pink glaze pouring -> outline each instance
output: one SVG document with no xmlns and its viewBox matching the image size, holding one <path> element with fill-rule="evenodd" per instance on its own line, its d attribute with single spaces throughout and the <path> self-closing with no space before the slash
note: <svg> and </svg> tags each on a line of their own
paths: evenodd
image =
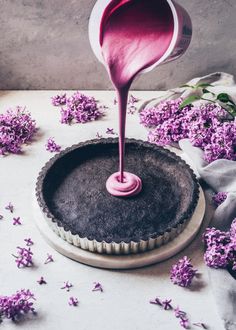
<svg viewBox="0 0 236 330">
<path fill-rule="evenodd" d="M 108 70 L 111 80 L 116 88 L 119 108 L 119 171 L 108 178 L 106 185 L 108 191 L 115 196 L 132 196 L 138 194 L 142 188 L 142 181 L 138 176 L 124 171 L 125 139 L 126 108 L 129 89 L 135 77 L 144 69 L 151 66 L 161 58 L 168 48 L 171 42 L 173 36 L 174 26 L 173 16 L 167 1 L 149 0 L 124 0 L 122 1 L 111 1 L 104 13 L 101 24 L 100 39 L 102 54 Z"/>
</svg>

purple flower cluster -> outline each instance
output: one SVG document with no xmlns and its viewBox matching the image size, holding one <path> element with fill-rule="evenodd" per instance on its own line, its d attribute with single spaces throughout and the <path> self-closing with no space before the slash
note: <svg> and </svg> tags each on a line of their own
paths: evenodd
<svg viewBox="0 0 236 330">
<path fill-rule="evenodd" d="M 65 95 L 59 96 L 55 96 L 53 100 L 54 105 L 59 105 L 63 104 L 65 106 L 61 108 L 61 123 L 70 124 L 74 121 L 78 123 L 84 123 L 96 120 L 103 116 L 102 108 L 99 108 L 97 102 L 94 97 L 87 96 L 77 91 L 72 96 L 68 97 Z"/>
<path fill-rule="evenodd" d="M 187 287 L 191 285 L 193 279 L 196 275 L 197 271 L 196 269 L 193 269 L 193 265 L 191 264 L 191 260 L 186 256 L 184 256 L 184 257 L 177 262 L 177 263 L 172 266 L 170 273 L 170 278 L 174 285 L 175 284 L 176 284 L 182 287 Z"/>
<path fill-rule="evenodd" d="M 226 193 L 228 192 L 219 192 L 215 194 L 214 194 L 212 198 L 213 201 L 216 206 L 218 206 L 223 203 L 226 199 L 228 194 Z"/>
<path fill-rule="evenodd" d="M 10 319 L 14 321 L 18 321 L 22 316 L 29 313 L 30 312 L 35 313 L 35 310 L 33 306 L 33 300 L 36 300 L 34 296 L 34 294 L 32 294 L 30 290 L 27 290 L 23 289 L 19 291 L 10 296 L 0 296 L 0 314 L 1 318 L 5 318 Z"/>
<path fill-rule="evenodd" d="M 36 125 L 35 120 L 32 119 L 30 113 L 25 111 L 25 108 L 18 106 L 14 109 L 10 109 L 4 114 L 0 114 L 0 154 L 4 155 L 8 153 L 19 153 L 22 149 L 22 145 L 31 141 L 36 131 Z"/>
<path fill-rule="evenodd" d="M 66 103 L 67 98 L 66 93 L 64 93 L 62 94 L 53 96 L 52 98 L 51 96 L 52 105 L 57 106 L 65 105 Z"/>
<path fill-rule="evenodd" d="M 153 128 L 148 135 L 148 139 L 151 143 L 155 143 L 162 146 L 178 142 L 184 138 L 189 138 L 191 142 L 194 146 L 199 147 L 204 151 L 204 157 L 207 162 L 211 162 L 218 159 L 223 159 L 236 160 L 236 121 L 229 121 L 228 114 L 222 107 L 216 104 L 210 103 L 198 105 L 189 105 L 181 109 L 182 98 L 177 98 L 179 99 L 164 101 L 155 107 L 144 109 L 140 114 L 140 122 L 146 127 Z"/>
<path fill-rule="evenodd" d="M 74 306 L 74 307 L 78 306 L 79 302 L 77 298 L 75 297 L 70 297 L 68 303 L 70 306 Z"/>
<path fill-rule="evenodd" d="M 17 247 L 17 255 L 12 255 L 15 257 L 15 261 L 17 265 L 18 268 L 30 267 L 33 266 L 33 262 L 32 257 L 33 257 L 33 253 L 30 248 L 31 247 L 27 248 Z"/>
<path fill-rule="evenodd" d="M 230 231 L 226 232 L 213 228 L 207 228 L 203 236 L 203 238 L 206 248 L 205 254 L 204 255 L 204 259 L 207 266 L 214 268 L 223 268 L 230 267 L 234 270 L 236 270 L 236 218 L 232 223 Z"/>
<path fill-rule="evenodd" d="M 55 152 L 59 152 L 61 150 L 61 146 L 57 144 L 56 143 L 54 139 L 55 138 L 50 137 L 47 141 L 46 145 L 45 146 L 47 151 L 52 152 L 50 153 Z"/>
</svg>

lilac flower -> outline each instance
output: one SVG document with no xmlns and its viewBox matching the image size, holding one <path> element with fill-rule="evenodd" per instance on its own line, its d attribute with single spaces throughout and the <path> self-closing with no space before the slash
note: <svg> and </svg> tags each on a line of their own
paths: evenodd
<svg viewBox="0 0 236 330">
<path fill-rule="evenodd" d="M 72 124 L 70 123 L 74 120 L 78 123 L 85 123 L 87 122 L 96 120 L 103 116 L 103 112 L 102 112 L 100 107 L 100 110 L 96 101 L 93 97 L 87 96 L 77 91 L 72 96 L 67 98 L 66 101 L 65 107 L 61 109 L 61 123 Z"/>
<path fill-rule="evenodd" d="M 151 304 L 162 306 L 162 304 L 161 300 L 157 297 L 156 298 L 149 301 L 150 305 Z"/>
<path fill-rule="evenodd" d="M 94 282 L 94 286 L 92 290 L 93 291 L 98 291 L 103 292 L 103 288 L 101 284 L 98 282 Z"/>
<path fill-rule="evenodd" d="M 22 225 L 20 217 L 14 217 L 13 220 L 13 225 Z"/>
<path fill-rule="evenodd" d="M 54 139 L 55 138 L 50 137 L 50 139 L 49 137 L 45 146 L 47 151 L 52 152 L 50 153 L 55 152 L 59 152 L 61 150 L 61 146 L 57 144 L 56 143 Z"/>
<path fill-rule="evenodd" d="M 164 309 L 164 310 L 168 310 L 172 309 L 171 303 L 172 301 L 170 298 L 169 300 L 167 299 L 163 301 L 162 300 L 162 305 Z"/>
<path fill-rule="evenodd" d="M 54 262 L 54 260 L 52 256 L 53 255 L 47 254 L 47 258 L 44 263 L 45 264 L 47 264 L 51 262 Z"/>
<path fill-rule="evenodd" d="M 62 289 L 66 289 L 66 290 L 68 293 L 73 286 L 72 284 L 67 281 L 65 283 L 64 281 L 64 286 L 60 288 Z"/>
<path fill-rule="evenodd" d="M 231 232 L 225 232 L 218 230 L 214 228 L 207 228 L 203 236 L 203 240 L 206 246 L 206 250 L 204 255 L 204 259 L 207 266 L 214 268 L 225 268 L 230 265 L 234 267 L 236 259 L 235 246 L 235 239 L 231 236 Z M 235 225 L 233 221 L 232 228 L 233 230 Z"/>
<path fill-rule="evenodd" d="M 68 304 L 71 306 L 76 306 L 74 307 L 78 306 L 79 301 L 78 300 L 78 299 L 74 297 L 70 297 L 69 300 Z"/>
<path fill-rule="evenodd" d="M 110 135 L 114 135 L 117 133 L 114 132 L 114 128 L 107 128 L 106 133 L 106 134 Z"/>
<path fill-rule="evenodd" d="M 36 132 L 36 125 L 35 121 L 31 118 L 31 114 L 25 111 L 25 108 L 18 106 L 14 109 L 10 109 L 4 114 L 0 114 L 0 155 L 4 155 L 8 153 L 13 153 L 15 154 L 21 152 L 22 145 L 27 143 L 31 141 L 33 137 Z"/>
<path fill-rule="evenodd" d="M 17 265 L 18 268 L 30 267 L 33 266 L 33 261 L 32 256 L 33 258 L 33 253 L 30 248 L 26 249 L 28 248 L 17 247 L 18 251 L 17 250 L 17 255 L 12 255 L 15 257 L 15 261 Z"/>
<path fill-rule="evenodd" d="M 223 203 L 226 199 L 228 194 L 227 192 L 219 192 L 215 194 L 214 194 L 212 198 L 212 199 L 216 206 L 218 206 Z"/>
<path fill-rule="evenodd" d="M 191 264 L 191 260 L 186 256 L 184 256 L 184 257 L 177 262 L 177 263 L 172 266 L 170 274 L 170 278 L 173 283 L 183 287 L 186 287 L 190 286 L 194 277 L 195 275 L 196 277 L 197 270 L 193 269 L 193 265 Z"/>
<path fill-rule="evenodd" d="M 178 98 L 179 99 L 160 102 L 158 106 L 150 108 L 145 108 L 140 114 L 140 122 L 145 126 L 153 129 L 149 132 L 148 137 L 149 142 L 162 146 L 178 142 L 184 138 L 189 138 L 191 142 L 194 146 L 199 147 L 204 151 L 204 157 L 207 162 L 211 162 L 218 159 L 225 159 L 236 160 L 236 120 L 229 121 L 228 114 L 221 106 L 211 103 L 203 104 L 199 106 L 194 105 L 189 105 L 181 109 L 180 106 L 182 99 Z"/>
<path fill-rule="evenodd" d="M 44 277 L 41 276 L 39 280 L 37 281 L 40 285 L 47 284 L 47 283 L 44 278 Z"/>
<path fill-rule="evenodd" d="M 207 326 L 203 323 L 193 323 L 194 326 L 200 327 L 204 329 L 207 329 Z"/>
<path fill-rule="evenodd" d="M 23 240 L 26 242 L 26 246 L 32 246 L 34 243 L 31 238 L 27 238 Z"/>
<path fill-rule="evenodd" d="M 184 318 L 186 316 L 186 312 L 185 312 L 179 309 L 181 308 L 177 307 L 175 308 L 174 309 L 174 313 L 176 318 Z"/>
<path fill-rule="evenodd" d="M 14 207 L 10 201 L 7 206 L 6 205 L 5 209 L 10 211 L 12 214 L 14 210 Z"/>
<path fill-rule="evenodd" d="M 66 98 L 66 93 L 64 93 L 62 94 L 53 96 L 52 98 L 51 96 L 52 104 L 52 105 L 57 106 L 64 105 L 66 104 L 67 96 Z"/>
<path fill-rule="evenodd" d="M 24 314 L 28 314 L 30 312 L 35 313 L 35 310 L 33 306 L 33 300 L 36 300 L 34 296 L 34 294 L 32 294 L 30 290 L 22 289 L 21 290 L 17 292 L 10 296 L 0 296 L 0 314 L 2 318 L 5 318 L 10 319 L 13 321 L 18 321 Z"/>
<path fill-rule="evenodd" d="M 180 325 L 185 329 L 189 329 L 189 320 L 186 318 L 181 318 L 180 321 Z"/>
</svg>

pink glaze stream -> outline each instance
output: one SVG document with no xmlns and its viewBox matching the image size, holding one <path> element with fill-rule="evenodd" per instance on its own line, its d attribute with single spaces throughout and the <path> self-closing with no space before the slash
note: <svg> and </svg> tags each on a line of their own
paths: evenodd
<svg viewBox="0 0 236 330">
<path fill-rule="evenodd" d="M 112 82 L 116 88 L 119 108 L 119 171 L 108 178 L 106 185 L 107 189 L 112 195 L 121 197 L 132 196 L 139 193 L 142 188 L 142 180 L 133 174 L 124 172 L 125 138 L 125 131 L 127 100 L 129 89 L 134 79 L 141 71 L 157 62 L 166 52 L 172 40 L 174 28 L 173 16 L 168 3 L 164 0 L 112 0 L 104 12 L 101 24 L 100 37 L 100 42 L 102 49 L 102 53 Z"/>
</svg>

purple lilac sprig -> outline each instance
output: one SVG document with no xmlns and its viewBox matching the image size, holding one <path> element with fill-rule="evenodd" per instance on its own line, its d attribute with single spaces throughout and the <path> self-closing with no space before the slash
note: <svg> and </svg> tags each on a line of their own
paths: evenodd
<svg viewBox="0 0 236 330">
<path fill-rule="evenodd" d="M 168 311 L 173 311 L 176 318 L 179 319 L 180 326 L 186 329 L 188 329 L 190 325 L 189 322 L 189 320 L 187 316 L 187 313 L 179 309 L 178 305 L 175 309 L 172 304 L 172 299 L 168 299 L 162 300 L 158 297 L 154 298 L 156 299 L 152 299 L 148 302 L 151 304 L 160 306 L 163 310 Z"/>
<path fill-rule="evenodd" d="M 57 106 L 65 105 L 66 103 L 67 98 L 66 93 L 61 93 L 63 94 L 59 94 L 51 97 L 51 99 L 52 105 Z"/>
<path fill-rule="evenodd" d="M 5 319 L 10 319 L 13 321 L 17 321 L 23 316 L 31 312 L 31 313 L 35 313 L 35 309 L 33 306 L 35 300 L 36 300 L 34 295 L 30 290 L 22 289 L 18 291 L 10 296 L 0 296 L 0 314 L 2 319 L 7 318 Z"/>
<path fill-rule="evenodd" d="M 145 127 L 152 128 L 148 135 L 149 142 L 162 146 L 178 142 L 184 138 L 189 138 L 193 146 L 201 148 L 204 152 L 204 159 L 209 163 L 215 160 L 220 159 L 236 160 L 236 120 L 229 120 L 227 111 L 217 104 L 209 103 L 198 105 L 188 105 L 183 108 L 179 108 L 182 102 L 182 97 L 174 100 L 169 100 L 161 102 L 156 106 L 151 108 L 145 108 L 140 114 L 140 121 Z"/>
<path fill-rule="evenodd" d="M 173 284 L 176 284 L 182 287 L 189 287 L 191 284 L 194 277 L 196 276 L 197 270 L 193 268 L 193 266 L 190 259 L 186 256 L 182 258 L 175 264 L 171 267 L 170 276 L 170 278 Z"/>
<path fill-rule="evenodd" d="M 27 248 L 17 247 L 17 254 L 12 256 L 14 257 L 18 268 L 30 267 L 33 266 L 33 253 L 30 248 L 31 247 Z"/>
<path fill-rule="evenodd" d="M 204 255 L 204 260 L 207 266 L 214 268 L 225 268 L 229 267 L 236 271 L 236 219 L 233 220 L 230 230 L 226 232 L 219 230 L 215 228 L 207 228 L 203 236 L 203 240 L 205 244 L 206 248 Z"/>
<path fill-rule="evenodd" d="M 98 107 L 98 102 L 94 99 L 96 98 L 88 96 L 78 91 L 71 96 L 66 98 L 66 102 L 65 106 L 61 108 L 61 123 L 67 124 L 71 124 L 73 120 L 74 121 L 78 123 L 84 123 L 96 120 L 102 117 L 103 116 L 103 112 L 101 107 Z"/>
<path fill-rule="evenodd" d="M 215 205 L 218 206 L 222 204 L 226 199 L 228 195 L 228 193 L 226 192 L 217 192 L 219 193 L 215 193 L 212 197 L 212 199 Z"/>
<path fill-rule="evenodd" d="M 5 114 L 0 114 L 0 155 L 5 155 L 9 153 L 12 153 L 16 154 L 22 151 L 22 145 L 30 142 L 36 132 L 36 122 L 32 118 L 30 113 L 26 111 L 23 107 L 18 106 L 13 109 L 8 109 Z"/>
<path fill-rule="evenodd" d="M 55 138 L 50 137 L 50 139 L 49 137 L 45 146 L 47 151 L 52 152 L 50 153 L 56 152 L 60 152 L 61 148 L 61 146 L 56 143 L 54 139 Z"/>
</svg>

